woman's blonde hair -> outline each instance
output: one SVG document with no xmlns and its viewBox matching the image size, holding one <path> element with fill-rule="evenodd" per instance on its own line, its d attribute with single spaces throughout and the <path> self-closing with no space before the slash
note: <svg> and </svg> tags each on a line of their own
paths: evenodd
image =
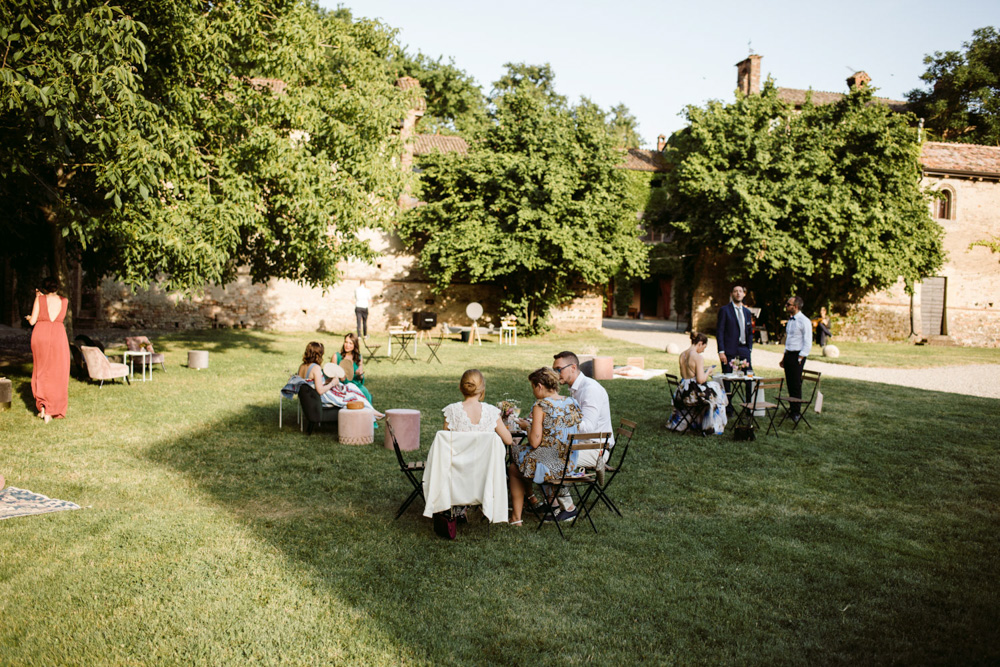
<svg viewBox="0 0 1000 667">
<path fill-rule="evenodd" d="M 528 377 L 530 383 L 534 386 L 543 386 L 550 390 L 558 391 L 559 385 L 559 374 L 551 368 L 547 367 L 542 367 L 531 373 Z"/>
<path fill-rule="evenodd" d="M 476 369 L 469 369 L 463 373 L 460 382 L 460 390 L 464 397 L 478 396 L 481 400 L 485 395 L 485 380 L 481 372 Z"/>
</svg>

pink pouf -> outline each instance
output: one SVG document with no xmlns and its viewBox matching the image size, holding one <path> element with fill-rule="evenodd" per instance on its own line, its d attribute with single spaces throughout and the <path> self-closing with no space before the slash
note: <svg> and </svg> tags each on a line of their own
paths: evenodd
<svg viewBox="0 0 1000 667">
<path fill-rule="evenodd" d="M 609 380 L 613 379 L 613 357 L 607 356 L 598 356 L 594 358 L 594 374 L 593 376 L 595 380 Z"/>
<path fill-rule="evenodd" d="M 387 420 L 391 425 L 401 449 L 405 451 L 413 451 L 420 448 L 420 422 L 421 414 L 419 410 L 407 409 L 390 409 L 386 411 Z M 393 444 L 387 428 L 384 442 L 386 449 L 393 449 Z"/>
<path fill-rule="evenodd" d="M 338 434 L 340 443 L 350 445 L 365 445 L 374 443 L 374 413 L 367 409 L 356 410 L 346 409 L 340 409 L 338 416 Z"/>
</svg>

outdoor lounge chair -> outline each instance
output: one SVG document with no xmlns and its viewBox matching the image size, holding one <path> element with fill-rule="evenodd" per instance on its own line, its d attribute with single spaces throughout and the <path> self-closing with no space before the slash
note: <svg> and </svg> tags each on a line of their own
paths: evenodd
<svg viewBox="0 0 1000 667">
<path fill-rule="evenodd" d="M 331 423 L 336 425 L 339 419 L 340 407 L 327 407 L 323 405 L 321 397 L 311 385 L 304 384 L 299 388 L 298 395 L 304 419 L 307 436 L 311 435 L 314 427 L 318 424 Z"/>
<path fill-rule="evenodd" d="M 129 367 L 123 363 L 111 362 L 99 348 L 84 345 L 79 347 L 86 363 L 86 369 L 90 379 L 94 381 L 99 381 L 102 388 L 105 380 L 113 381 L 118 378 L 124 378 L 126 383 L 130 384 L 129 375 Z"/>
<path fill-rule="evenodd" d="M 151 343 L 147 336 L 139 336 L 135 337 L 126 337 L 126 345 L 128 350 L 135 352 L 144 351 L 150 353 L 149 361 L 151 373 L 153 364 L 161 364 L 161 369 L 165 371 L 165 358 L 163 354 L 155 352 Z"/>
</svg>

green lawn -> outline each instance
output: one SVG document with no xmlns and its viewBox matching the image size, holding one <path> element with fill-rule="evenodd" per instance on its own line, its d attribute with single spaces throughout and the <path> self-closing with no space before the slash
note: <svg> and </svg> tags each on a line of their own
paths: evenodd
<svg viewBox="0 0 1000 667">
<path fill-rule="evenodd" d="M 597 510 L 598 536 L 579 523 L 563 541 L 553 527 L 469 526 L 451 543 L 435 537 L 417 502 L 398 522 L 392 519 L 408 489 L 390 450 L 339 445 L 328 430 L 306 437 L 293 425 L 277 430 L 277 391 L 295 366 L 306 341 L 319 336 L 332 348 L 332 334 L 183 333 L 154 341 L 167 354 L 168 370 L 150 383 L 99 388 L 71 381 L 69 418 L 44 425 L 30 413 L 29 363 L 0 367 L 21 390 L 13 411 L 0 414 L 0 467 L 12 485 L 81 504 L 84 510 L 0 521 L 0 665 L 124 664 L 675 663 L 721 664 L 996 663 L 1000 658 L 1000 428 L 997 401 L 824 378 L 825 410 L 813 428 L 747 443 L 664 433 L 665 381 L 606 381 L 615 418 L 628 417 L 639 423 L 626 473 L 615 482 L 624 520 Z M 476 366 L 486 374 L 489 401 L 508 395 L 530 402 L 527 374 L 560 350 L 598 346 L 602 354 L 646 356 L 648 367 L 674 367 L 673 356 L 589 334 L 522 341 L 516 349 L 446 342 L 436 363 L 369 365 L 369 384 L 379 408 L 414 407 L 423 410 L 421 458 L 441 421 L 440 408 L 457 399 L 460 371 Z M 182 367 L 187 349 L 209 349 L 210 368 L 199 372 Z"/>
<path fill-rule="evenodd" d="M 815 359 L 830 363 L 867 367 L 910 368 L 924 368 L 957 365 L 984 364 L 1000 364 L 1000 348 L 951 347 L 920 345 L 905 342 L 895 343 L 868 343 L 832 340 L 832 344 L 840 350 L 839 358 L 822 357 L 818 346 L 814 346 Z M 767 346 L 762 349 L 781 349 L 773 346 Z"/>
</svg>

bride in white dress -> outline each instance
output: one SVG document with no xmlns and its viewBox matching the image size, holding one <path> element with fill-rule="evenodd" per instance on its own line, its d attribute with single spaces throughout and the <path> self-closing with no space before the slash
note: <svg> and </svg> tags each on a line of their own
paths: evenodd
<svg viewBox="0 0 1000 667">
<path fill-rule="evenodd" d="M 442 411 L 444 415 L 444 430 L 459 432 L 486 432 L 495 431 L 506 445 L 512 444 L 512 437 L 507 427 L 503 424 L 499 407 L 480 402 L 485 395 L 485 381 L 481 372 L 475 369 L 466 370 L 460 381 L 460 389 L 464 397 L 463 401 L 446 406 Z"/>
</svg>

